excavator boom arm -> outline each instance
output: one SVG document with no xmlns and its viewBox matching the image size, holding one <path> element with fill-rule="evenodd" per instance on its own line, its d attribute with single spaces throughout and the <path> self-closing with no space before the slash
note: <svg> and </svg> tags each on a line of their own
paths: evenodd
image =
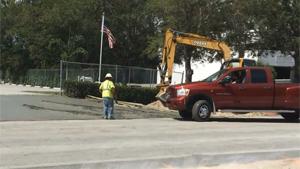
<svg viewBox="0 0 300 169">
<path fill-rule="evenodd" d="M 181 44 L 204 48 L 218 51 L 224 54 L 224 60 L 226 61 L 230 59 L 231 57 L 231 49 L 223 42 L 219 41 L 203 36 L 190 33 L 186 33 L 175 31 L 171 29 L 168 29 L 165 34 L 163 51 L 162 56 L 162 61 L 160 66 L 161 74 L 161 85 L 167 85 L 171 83 L 172 74 L 173 70 L 174 59 L 176 50 L 176 46 L 177 44 Z M 167 83 L 165 80 L 166 76 L 167 78 Z"/>
</svg>

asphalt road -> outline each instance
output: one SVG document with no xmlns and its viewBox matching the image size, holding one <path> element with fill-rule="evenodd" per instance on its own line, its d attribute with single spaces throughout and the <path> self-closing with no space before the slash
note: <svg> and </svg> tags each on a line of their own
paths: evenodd
<svg viewBox="0 0 300 169">
<path fill-rule="evenodd" d="M 87 100 L 81 99 L 74 99 L 65 97 L 49 95 L 0 95 L 1 104 L 0 115 L 0 121 L 15 121 L 38 120 L 62 120 L 75 119 L 73 120 L 94 119 L 101 118 L 101 114 L 100 103 L 97 108 L 97 104 L 91 105 Z"/>
<path fill-rule="evenodd" d="M 47 168 L 82 169 L 111 168 L 125 169 L 138 168 L 163 168 L 167 166 L 173 166 L 182 168 L 189 167 L 218 165 L 233 162 L 244 163 L 262 160 L 271 160 L 291 158 L 300 158 L 300 132 L 299 123 L 286 123 L 282 122 L 258 120 L 242 121 L 223 121 L 201 122 L 184 121 L 166 118 L 154 119 L 115 120 L 107 121 L 108 120 L 53 121 L 0 122 L 1 131 L 0 146 L 1 157 L 0 160 L 0 168 Z"/>
<path fill-rule="evenodd" d="M 51 120 L 81 120 L 102 119 L 103 115 L 102 110 L 103 110 L 102 101 L 91 99 L 81 99 L 71 98 L 64 96 L 57 95 L 58 90 L 29 87 L 8 85 L 0 84 L 0 121 L 35 121 L 44 120 L 42 121 Z M 132 105 L 119 103 L 121 104 L 115 104 L 115 118 L 120 119 L 129 119 L 152 118 L 163 118 L 167 117 L 172 118 L 176 118 L 179 116 L 177 112 L 173 111 L 158 111 L 155 109 L 139 105 Z"/>
</svg>

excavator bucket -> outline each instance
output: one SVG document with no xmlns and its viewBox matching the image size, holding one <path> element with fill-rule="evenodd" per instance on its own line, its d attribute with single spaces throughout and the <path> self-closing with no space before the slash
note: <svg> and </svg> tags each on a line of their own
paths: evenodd
<svg viewBox="0 0 300 169">
<path fill-rule="evenodd" d="M 169 85 L 165 85 L 167 84 L 163 85 L 158 85 L 157 87 L 160 89 L 158 94 L 156 95 L 156 99 L 160 100 L 163 104 L 167 101 L 166 94 L 166 90 Z"/>
</svg>

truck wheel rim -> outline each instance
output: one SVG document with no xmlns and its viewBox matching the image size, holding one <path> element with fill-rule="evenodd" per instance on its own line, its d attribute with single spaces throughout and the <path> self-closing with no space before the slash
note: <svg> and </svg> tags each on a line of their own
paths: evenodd
<svg viewBox="0 0 300 169">
<path fill-rule="evenodd" d="M 206 105 L 201 105 L 199 109 L 198 113 L 201 118 L 206 118 L 209 112 L 208 106 Z"/>
</svg>

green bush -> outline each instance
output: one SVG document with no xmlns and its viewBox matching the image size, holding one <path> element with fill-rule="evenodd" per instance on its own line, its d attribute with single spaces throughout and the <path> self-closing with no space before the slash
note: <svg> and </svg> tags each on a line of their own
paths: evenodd
<svg viewBox="0 0 300 169">
<path fill-rule="evenodd" d="M 138 103 L 147 104 L 152 102 L 155 101 L 155 97 L 159 90 L 154 88 L 144 87 L 132 87 L 124 85 L 117 85 L 116 87 L 117 95 L 117 99 L 123 101 L 134 102 Z"/>
<path fill-rule="evenodd" d="M 97 92 L 98 90 L 98 85 L 94 83 L 89 82 L 85 82 L 69 81 L 65 81 L 63 85 L 64 94 L 70 97 L 83 98 L 84 98 L 88 95 L 99 96 L 100 94 L 101 93 Z"/>
<path fill-rule="evenodd" d="M 132 87 L 124 85 L 121 85 L 117 84 L 116 87 L 116 99 L 121 101 L 125 101 L 138 103 L 147 104 L 152 102 L 155 101 L 155 97 L 159 90 L 155 88 L 143 87 Z M 63 86 L 64 94 L 70 97 L 84 98 L 88 95 L 90 95 L 99 97 L 102 95 L 99 91 L 99 84 L 88 82 L 67 81 L 63 83 Z"/>
</svg>

